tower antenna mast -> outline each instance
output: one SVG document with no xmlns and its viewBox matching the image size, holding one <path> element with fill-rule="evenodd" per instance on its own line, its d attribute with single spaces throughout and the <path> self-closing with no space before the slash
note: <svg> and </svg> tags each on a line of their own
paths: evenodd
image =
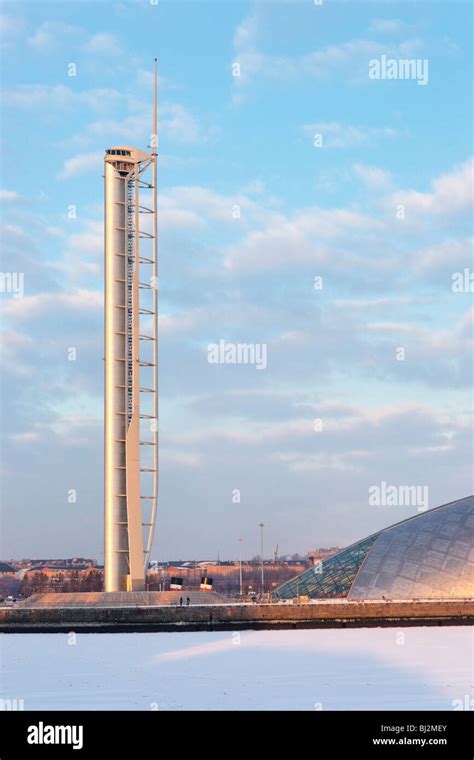
<svg viewBox="0 0 474 760">
<path fill-rule="evenodd" d="M 153 116 L 153 130 L 151 143 L 152 169 L 152 230 L 153 288 L 153 334 L 155 339 L 153 343 L 153 360 L 154 386 L 155 390 L 153 398 L 154 432 L 153 438 L 154 442 L 154 451 L 153 496 L 150 524 L 150 528 L 145 549 L 145 572 L 148 565 L 153 539 L 158 501 L 159 475 L 159 445 L 158 422 L 159 407 L 158 392 L 158 236 L 157 203 L 157 172 L 158 140 L 157 103 L 157 59 L 154 58 L 154 93 Z"/>
</svg>

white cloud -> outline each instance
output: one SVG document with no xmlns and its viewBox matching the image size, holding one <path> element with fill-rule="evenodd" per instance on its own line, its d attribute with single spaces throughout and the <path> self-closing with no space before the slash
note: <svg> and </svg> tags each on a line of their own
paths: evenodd
<svg viewBox="0 0 474 760">
<path fill-rule="evenodd" d="M 370 58 L 378 56 L 383 53 L 396 57 L 413 53 L 420 48 L 420 40 L 408 40 L 404 42 L 390 45 L 367 39 L 354 39 L 338 45 L 330 45 L 306 55 L 297 62 L 297 69 L 308 76 L 323 77 L 343 68 L 350 69 L 353 79 L 367 79 L 367 63 Z"/>
<path fill-rule="evenodd" d="M 33 342 L 31 337 L 13 330 L 0 330 L 0 342 L 2 351 L 6 351 L 20 347 L 24 347 L 29 345 Z"/>
<path fill-rule="evenodd" d="M 9 439 L 14 443 L 21 444 L 28 444 L 36 442 L 40 439 L 40 433 L 37 431 L 25 431 L 27 432 L 17 433 L 9 435 Z"/>
<path fill-rule="evenodd" d="M 39 317 L 49 313 L 58 315 L 59 308 L 62 312 L 63 318 L 66 319 L 65 310 L 76 311 L 88 311 L 101 309 L 103 305 L 103 296 L 102 292 L 83 289 L 77 289 L 69 292 L 64 291 L 38 294 L 10 300 L 4 302 L 3 311 L 4 315 L 20 322 Z"/>
<path fill-rule="evenodd" d="M 367 144 L 373 144 L 374 141 L 385 138 L 392 138 L 397 137 L 403 134 L 400 130 L 388 127 L 367 127 L 344 124 L 336 122 L 315 122 L 303 126 L 303 129 L 314 141 L 315 135 L 322 135 L 322 148 L 347 148 L 356 147 Z"/>
<path fill-rule="evenodd" d="M 353 164 L 353 170 L 356 175 L 363 183 L 369 187 L 380 188 L 387 186 L 390 182 L 391 178 L 390 172 L 389 172 L 378 167 L 367 165 L 359 163 Z"/>
<path fill-rule="evenodd" d="M 418 214 L 431 213 L 442 215 L 441 216 L 470 211 L 472 207 L 473 197 L 473 181 L 474 159 L 470 158 L 460 166 L 436 179 L 432 183 L 432 191 L 425 193 L 414 190 L 404 190 L 394 193 L 389 200 L 390 207 L 401 205 L 405 207 L 407 217 Z"/>
<path fill-rule="evenodd" d="M 162 119 L 159 124 L 178 142 L 195 142 L 199 140 L 200 136 L 200 131 L 195 117 L 183 106 L 179 104 L 171 104 L 164 107 L 162 111 Z"/>
<path fill-rule="evenodd" d="M 239 242 L 231 245 L 227 248 L 225 262 L 228 269 L 249 271 L 268 270 L 286 265 L 311 264 L 318 266 L 330 264 L 334 266 L 334 252 L 329 245 L 348 234 L 362 235 L 382 228 L 383 222 L 350 209 L 335 209 L 327 210 L 316 207 L 297 212 L 291 217 L 287 218 L 281 215 L 274 215 L 265 228 L 251 231 Z"/>
<path fill-rule="evenodd" d="M 420 250 L 413 258 L 417 269 L 421 272 L 430 272 L 434 273 L 445 272 L 451 273 L 456 270 L 460 270 L 471 265 L 474 246 L 474 237 L 469 237 L 462 239 L 449 239 Z"/>
<path fill-rule="evenodd" d="M 103 32 L 93 35 L 87 42 L 84 47 L 85 51 L 88 53 L 103 55 L 120 55 L 123 51 L 120 43 L 116 36 L 107 32 Z"/>
<path fill-rule="evenodd" d="M 0 202 L 15 202 L 23 199 L 21 195 L 15 191 L 4 189 L 0 189 Z"/>
<path fill-rule="evenodd" d="M 17 376 L 22 376 L 31 377 L 31 369 L 30 364 L 32 357 L 33 340 L 31 336 L 25 334 L 12 329 L 2 329 L 0 332 L 0 353 L 3 363 L 8 366 L 9 372 Z"/>
<path fill-rule="evenodd" d="M 3 240 L 15 244 L 22 245 L 31 243 L 31 239 L 27 232 L 24 231 L 20 226 L 16 224 L 2 223 L 0 227 L 1 236 Z"/>
<path fill-rule="evenodd" d="M 328 405 L 316 405 L 314 413 L 324 420 L 324 449 L 314 455 L 314 420 L 309 413 L 307 419 L 292 419 L 272 424 L 266 419 L 249 424 L 248 419 L 243 426 L 228 423 L 225 428 L 208 426 L 204 430 L 182 431 L 168 435 L 168 442 L 185 452 L 189 446 L 204 455 L 210 445 L 232 445 L 258 448 L 270 442 L 269 459 L 286 463 L 289 469 L 344 469 L 342 457 L 350 461 L 348 470 L 365 467 L 368 456 L 379 450 L 382 442 L 386 443 L 385 455 L 390 448 L 399 446 L 401 440 L 407 439 L 420 444 L 420 450 L 438 439 L 439 431 L 443 426 L 454 429 L 467 427 L 467 423 L 462 415 L 441 415 L 439 410 L 426 404 L 411 402 L 400 402 L 371 408 L 358 406 L 346 407 L 338 417 L 331 417 Z"/>
<path fill-rule="evenodd" d="M 4 105 L 14 107 L 29 109 L 44 109 L 49 111 L 80 110 L 86 107 L 99 113 L 109 109 L 120 101 L 122 95 L 116 90 L 105 88 L 78 91 L 64 85 L 53 85 L 26 84 L 17 86 L 14 90 L 3 90 L 1 94 Z"/>
<path fill-rule="evenodd" d="M 264 182 L 259 179 L 255 179 L 246 185 L 242 188 L 242 192 L 250 194 L 254 194 L 259 195 L 265 192 L 266 187 Z"/>
<path fill-rule="evenodd" d="M 415 305 L 433 302 L 434 298 L 427 296 L 394 296 L 392 297 L 383 297 L 366 299 L 362 298 L 354 299 L 335 299 L 334 304 L 337 308 L 347 309 L 351 311 L 355 309 L 362 310 L 386 308 L 395 309 L 405 305 Z"/>
<path fill-rule="evenodd" d="M 66 246 L 66 251 L 75 251 L 83 256 L 90 255 L 96 255 L 103 250 L 103 221 L 89 220 L 85 222 L 82 232 L 74 233 L 69 236 Z"/>
<path fill-rule="evenodd" d="M 256 15 L 252 15 L 245 18 L 237 27 L 234 36 L 234 63 L 239 64 L 239 76 L 234 77 L 234 82 L 235 86 L 241 89 L 248 81 L 251 77 L 260 72 L 265 62 L 265 57 L 256 51 L 256 42 L 258 31 L 258 20 Z M 242 95 L 236 96 L 234 93 L 234 101 L 238 102 L 242 99 Z"/>
<path fill-rule="evenodd" d="M 180 186 L 171 189 L 166 195 L 169 203 L 173 203 L 177 209 L 193 210 L 201 215 L 205 215 L 215 220 L 232 223 L 232 211 L 234 204 L 238 204 L 243 209 L 251 214 L 253 219 L 259 211 L 258 205 L 244 195 L 228 196 L 223 195 L 201 186 Z"/>
<path fill-rule="evenodd" d="M 401 322 L 376 322 L 367 324 L 365 329 L 369 332 L 394 333 L 399 334 L 408 333 L 412 334 L 417 329 L 412 325 L 408 324 L 404 324 Z"/>
<path fill-rule="evenodd" d="M 142 107 L 137 108 L 137 103 L 123 99 L 123 105 L 125 109 L 133 107 L 134 112 L 118 120 L 110 119 L 93 122 L 87 128 L 83 136 L 84 140 L 91 136 L 108 136 L 110 142 L 121 140 L 125 141 L 140 140 L 146 144 L 148 143 L 152 129 L 152 113 L 149 103 L 144 103 Z M 207 140 L 217 135 L 216 128 L 202 128 L 193 114 L 183 105 L 175 103 L 164 103 L 160 105 L 159 135 L 166 134 L 167 139 L 181 143 L 194 143 Z"/>
<path fill-rule="evenodd" d="M 154 79 L 154 72 L 150 69 L 144 69 L 138 68 L 136 76 L 136 81 L 139 88 L 142 88 L 149 93 L 153 93 Z M 158 92 L 160 93 L 164 90 L 172 90 L 179 89 L 178 85 L 171 82 L 168 78 L 164 77 L 158 72 L 157 83 Z"/>
<path fill-rule="evenodd" d="M 82 133 L 68 140 L 65 144 L 84 147 L 96 141 L 97 137 L 107 137 L 110 142 L 121 140 L 148 143 L 152 129 L 152 117 L 151 100 L 143 101 L 137 99 L 135 92 L 127 94 L 111 88 L 96 88 L 80 91 L 64 85 L 56 85 L 24 84 L 10 90 L 6 89 L 1 92 L 1 97 L 5 106 L 31 110 L 42 109 L 49 112 L 66 110 L 75 111 L 87 109 L 95 113 L 107 115 L 120 108 L 120 118 L 103 118 L 90 122 Z M 206 142 L 214 139 L 220 135 L 220 129 L 215 125 L 201 125 L 193 113 L 182 104 L 161 102 L 160 109 L 159 132 L 167 136 L 167 140 L 182 143 Z"/>
<path fill-rule="evenodd" d="M 161 313 L 159 317 L 159 325 L 160 333 L 164 336 L 169 336 L 182 335 L 189 336 L 194 333 L 200 328 L 211 323 L 211 312 L 215 315 L 217 309 L 211 310 L 197 308 L 172 314 Z"/>
<path fill-rule="evenodd" d="M 0 33 L 4 39 L 9 36 L 15 36 L 21 30 L 23 26 L 23 22 L 17 17 L 11 15 L 1 14 L 0 17 Z"/>
<path fill-rule="evenodd" d="M 62 179 L 66 179 L 72 177 L 91 171 L 97 171 L 101 167 L 104 157 L 104 151 L 94 151 L 96 152 L 85 153 L 76 155 L 64 161 L 63 167 L 58 176 Z"/>
<path fill-rule="evenodd" d="M 400 337 L 409 359 L 416 358 L 417 364 L 422 360 L 437 362 L 443 362 L 454 359 L 459 360 L 464 354 L 469 356 L 473 344 L 472 323 L 473 310 L 469 308 L 452 328 L 437 329 L 433 327 L 426 327 L 420 323 L 386 322 L 370 323 L 365 326 L 366 332 L 382 335 Z"/>
<path fill-rule="evenodd" d="M 407 33 L 412 27 L 398 19 L 373 19 L 369 26 L 369 32 L 393 34 Z"/>
<path fill-rule="evenodd" d="M 46 85 L 30 85 L 20 85 L 14 90 L 4 90 L 1 95 L 4 105 L 9 106 L 29 108 L 43 107 L 50 108 L 58 108 L 69 107 L 74 104 L 77 96 L 71 89 L 63 85 L 50 86 Z"/>
<path fill-rule="evenodd" d="M 422 47 L 419 39 L 408 39 L 401 42 L 389 43 L 371 39 L 357 38 L 335 45 L 329 45 L 298 56 L 275 56 L 258 50 L 257 43 L 260 22 L 255 14 L 245 18 L 238 26 L 234 35 L 234 62 L 240 64 L 240 76 L 234 76 L 234 86 L 240 90 L 258 76 L 278 81 L 290 81 L 300 77 L 325 78 L 345 68 L 353 81 L 368 80 L 367 65 L 369 59 L 384 54 L 397 57 L 413 54 Z M 241 94 L 233 98 L 237 102 L 243 98 Z"/>
<path fill-rule="evenodd" d="M 160 454 L 162 463 L 163 461 L 166 466 L 175 465 L 193 469 L 200 466 L 202 459 L 198 452 L 190 453 L 192 452 L 174 451 L 164 448 L 163 448 Z"/>
<path fill-rule="evenodd" d="M 63 246 L 61 259 L 50 262 L 48 266 L 52 270 L 62 273 L 65 279 L 64 287 L 66 287 L 65 283 L 77 285 L 83 282 L 90 284 L 91 277 L 101 277 L 103 269 L 103 244 L 104 230 L 102 220 L 69 220 L 68 228 L 74 230 L 67 235 Z"/>
<path fill-rule="evenodd" d="M 258 31 L 258 20 L 256 15 L 249 15 L 243 19 L 243 20 L 237 27 L 234 36 L 234 47 L 236 51 L 247 50 L 253 48 L 256 43 Z"/>
<path fill-rule="evenodd" d="M 59 44 L 63 44 L 70 37 L 79 35 L 83 32 L 80 28 L 62 23 L 57 21 L 48 21 L 41 24 L 35 31 L 33 35 L 29 37 L 27 41 L 29 46 L 33 48 L 40 53 L 44 53 L 49 51 Z"/>
<path fill-rule="evenodd" d="M 205 221 L 202 216 L 194 211 L 180 208 L 167 196 L 160 196 L 160 205 L 159 214 L 160 226 L 168 231 L 172 229 L 179 230 L 196 230 L 205 227 Z"/>
</svg>

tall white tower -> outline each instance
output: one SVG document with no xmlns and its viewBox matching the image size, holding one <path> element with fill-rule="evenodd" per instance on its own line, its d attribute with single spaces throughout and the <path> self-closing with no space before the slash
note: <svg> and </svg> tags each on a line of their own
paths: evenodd
<svg viewBox="0 0 474 760">
<path fill-rule="evenodd" d="M 105 511 L 105 546 L 104 591 L 139 591 L 145 589 L 146 571 L 151 551 L 158 499 L 158 326 L 157 197 L 157 73 L 155 60 L 154 75 L 154 128 L 151 140 L 151 154 L 126 145 L 107 149 L 104 160 L 105 268 Z M 145 180 L 150 168 L 152 182 Z"/>
</svg>

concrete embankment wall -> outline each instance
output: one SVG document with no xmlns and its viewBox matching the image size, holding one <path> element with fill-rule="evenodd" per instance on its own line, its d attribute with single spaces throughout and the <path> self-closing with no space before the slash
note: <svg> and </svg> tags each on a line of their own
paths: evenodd
<svg viewBox="0 0 474 760">
<path fill-rule="evenodd" d="M 62 632 L 76 630 L 91 632 L 224 630 L 286 628 L 350 627 L 426 625 L 474 625 L 474 600 L 460 600 L 432 601 L 418 601 L 324 602 L 313 604 L 288 605 L 272 604 L 238 604 L 180 607 L 168 606 L 154 607 L 150 606 L 110 608 L 49 608 L 45 607 L 27 608 L 0 608 L 0 631 L 5 633 L 32 632 Z"/>
</svg>

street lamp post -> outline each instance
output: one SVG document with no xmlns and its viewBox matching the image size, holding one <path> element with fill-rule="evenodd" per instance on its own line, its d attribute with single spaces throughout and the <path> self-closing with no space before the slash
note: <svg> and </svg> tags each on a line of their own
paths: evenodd
<svg viewBox="0 0 474 760">
<path fill-rule="evenodd" d="M 263 532 L 264 524 L 260 522 L 259 526 L 261 530 L 261 590 L 263 596 L 264 590 L 264 569 L 263 548 Z"/>
<path fill-rule="evenodd" d="M 242 597 L 243 590 L 242 587 L 242 543 L 243 539 L 239 537 L 239 544 L 240 548 L 239 555 L 239 570 L 240 590 L 240 596 Z"/>
</svg>

